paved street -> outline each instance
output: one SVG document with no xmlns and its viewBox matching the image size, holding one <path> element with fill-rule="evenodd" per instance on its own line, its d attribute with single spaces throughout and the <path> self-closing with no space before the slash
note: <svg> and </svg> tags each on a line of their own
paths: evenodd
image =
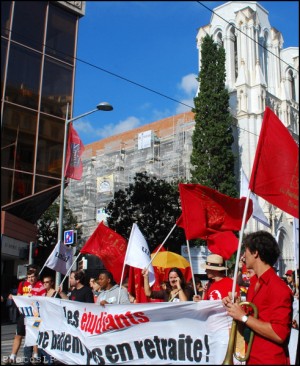
<svg viewBox="0 0 300 366">
<path fill-rule="evenodd" d="M 12 347 L 14 337 L 16 329 L 16 324 L 12 324 L 4 325 L 2 323 L 1 328 L 1 364 L 2 366 L 4 359 L 5 361 L 5 357 L 10 355 Z M 20 348 L 17 359 L 17 364 L 23 365 L 23 349 L 24 339 L 23 339 L 21 348 Z"/>
<path fill-rule="evenodd" d="M 4 362 L 11 353 L 13 341 L 16 329 L 16 324 L 10 324 L 6 323 L 8 324 L 1 324 L 1 365 L 5 364 L 4 363 Z M 24 340 L 23 338 L 22 343 L 22 344 L 18 353 L 15 365 L 22 365 L 24 364 L 23 351 Z M 63 364 L 55 360 L 53 365 L 63 365 Z"/>
</svg>

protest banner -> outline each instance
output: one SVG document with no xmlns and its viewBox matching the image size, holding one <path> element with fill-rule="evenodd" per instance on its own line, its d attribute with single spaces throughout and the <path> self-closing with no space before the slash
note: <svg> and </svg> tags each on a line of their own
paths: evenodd
<svg viewBox="0 0 300 366">
<path fill-rule="evenodd" d="M 225 356 L 228 342 L 231 319 L 227 315 L 221 301 L 184 302 L 168 303 L 154 303 L 122 305 L 110 304 L 104 308 L 97 305 L 52 298 L 13 296 L 20 311 L 25 315 L 26 333 L 25 345 L 31 345 L 36 344 L 57 360 L 67 364 L 105 365 L 114 364 L 221 364 Z"/>
</svg>

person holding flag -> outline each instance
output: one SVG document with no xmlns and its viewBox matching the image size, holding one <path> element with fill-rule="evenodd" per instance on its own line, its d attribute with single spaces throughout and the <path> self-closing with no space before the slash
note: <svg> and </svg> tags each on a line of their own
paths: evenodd
<svg viewBox="0 0 300 366">
<path fill-rule="evenodd" d="M 207 257 L 206 263 L 204 266 L 209 281 L 202 297 L 202 300 L 220 300 L 229 295 L 227 294 L 232 291 L 233 280 L 226 276 L 226 272 L 227 268 L 225 265 L 224 260 L 220 255 L 212 254 Z M 236 289 L 236 294 L 239 298 L 240 294 L 240 288 L 237 284 Z M 199 295 L 194 295 L 193 300 L 197 302 L 197 301 L 201 301 Z"/>
<path fill-rule="evenodd" d="M 91 303 L 94 303 L 94 296 L 92 291 L 91 288 L 85 285 L 85 275 L 84 271 L 80 270 L 76 271 L 72 271 L 69 279 L 70 285 L 73 289 L 71 291 L 70 295 L 66 295 L 62 290 L 62 286 L 60 284 L 58 291 L 62 299 L 70 300 L 75 301 Z"/>
</svg>

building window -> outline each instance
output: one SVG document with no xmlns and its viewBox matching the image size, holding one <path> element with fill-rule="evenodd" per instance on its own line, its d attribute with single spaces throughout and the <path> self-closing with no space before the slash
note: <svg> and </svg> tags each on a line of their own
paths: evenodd
<svg viewBox="0 0 300 366">
<path fill-rule="evenodd" d="M 72 89 L 73 69 L 72 67 L 53 59 L 47 58 L 45 60 L 42 93 L 41 111 L 50 114 L 60 117 L 65 118 L 65 113 L 67 102 L 71 103 Z M 55 75 L 55 78 L 52 76 Z"/>
<path fill-rule="evenodd" d="M 296 99 L 295 82 L 295 80 L 292 69 L 291 71 L 290 69 L 288 72 L 288 83 L 289 97 L 294 100 Z"/>
<path fill-rule="evenodd" d="M 74 57 L 73 57 L 75 48 L 77 16 L 66 12 L 62 9 L 50 3 L 49 9 L 48 26 L 47 30 L 46 47 L 46 54 L 50 55 L 54 57 L 74 65 Z"/>
<path fill-rule="evenodd" d="M 11 6 L 12 2 L 10 1 L 1 1 L 1 36 L 7 37 L 8 39 L 9 35 L 10 25 L 10 20 Z"/>
<path fill-rule="evenodd" d="M 60 120 L 54 117 L 46 116 L 41 115 L 39 127 L 39 137 L 37 155 L 37 165 L 36 169 L 37 173 L 42 175 L 59 178 L 61 175 L 62 157 L 62 153 L 64 133 L 64 120 Z M 57 133 L 54 135 L 53 133 L 54 129 Z"/>
<path fill-rule="evenodd" d="M 217 43 L 219 48 L 222 47 L 223 47 L 223 40 L 221 31 L 218 31 L 216 38 L 216 43 Z"/>
<path fill-rule="evenodd" d="M 41 60 L 41 54 L 38 53 L 15 44 L 11 44 L 10 53 L 9 58 L 14 60 L 14 62 L 9 62 L 7 74 L 5 100 L 21 105 L 35 109 L 38 109 L 38 102 L 40 78 Z"/>
<path fill-rule="evenodd" d="M 234 65 L 234 70 L 235 82 L 238 76 L 238 53 L 237 42 L 237 38 L 235 34 L 235 29 L 233 26 L 231 29 L 231 39 L 233 39 L 234 47 L 234 61 L 233 59 Z"/>
<path fill-rule="evenodd" d="M 60 180 L 50 179 L 52 178 L 43 177 L 36 175 L 35 186 L 35 193 L 37 193 L 45 190 L 51 188 L 60 184 Z"/>
<path fill-rule="evenodd" d="M 3 91 L 4 85 L 5 67 L 6 63 L 7 49 L 7 41 L 3 39 L 1 39 L 1 97 L 2 97 L 4 90 Z"/>
<path fill-rule="evenodd" d="M 42 51 L 43 47 L 45 16 L 46 12 L 47 2 L 43 1 L 29 1 L 23 2 L 19 1 L 15 1 L 12 30 L 12 40 L 13 40 L 37 50 Z"/>
<path fill-rule="evenodd" d="M 34 165 L 35 137 L 37 121 L 37 113 L 32 111 L 21 108 L 17 106 L 5 104 L 3 119 L 1 144 L 2 148 L 2 155 L 1 159 L 2 163 L 2 167 L 19 170 L 32 173 Z"/>
<path fill-rule="evenodd" d="M 265 80 L 268 85 L 268 51 L 267 47 L 268 43 L 268 33 L 266 32 L 264 36 L 263 43 L 263 65 Z"/>
</svg>

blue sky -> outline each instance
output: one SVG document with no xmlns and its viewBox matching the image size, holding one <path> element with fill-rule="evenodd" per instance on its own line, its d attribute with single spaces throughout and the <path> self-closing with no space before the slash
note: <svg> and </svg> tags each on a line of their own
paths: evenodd
<svg viewBox="0 0 300 366">
<path fill-rule="evenodd" d="M 80 20 L 77 50 L 77 67 L 75 83 L 74 117 L 93 109 L 99 102 L 106 101 L 113 105 L 114 110 L 110 112 L 97 112 L 73 123 L 85 145 L 119 133 L 189 110 L 184 104 L 192 107 L 197 85 L 194 77 L 198 75 L 198 51 L 196 45 L 197 29 L 210 23 L 211 13 L 207 8 L 213 9 L 226 2 L 206 1 L 201 2 L 189 1 L 86 1 L 86 15 Z M 269 23 L 283 34 L 285 48 L 299 45 L 299 1 L 261 1 L 260 3 L 269 13 Z"/>
</svg>

